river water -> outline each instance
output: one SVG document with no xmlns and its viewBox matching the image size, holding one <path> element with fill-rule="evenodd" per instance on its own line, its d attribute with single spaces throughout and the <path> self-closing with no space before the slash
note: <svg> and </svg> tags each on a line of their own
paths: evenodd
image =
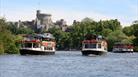
<svg viewBox="0 0 138 77">
<path fill-rule="evenodd" d="M 45 56 L 37 55 L 30 55 L 26 56 L 16 55 L 1 55 L 0 58 L 0 77 L 138 77 L 138 53 L 107 53 L 106 55 L 98 56 L 82 56 L 80 51 L 76 52 L 71 51 L 73 52 L 66 51 L 68 52 L 62 51 L 57 51 L 55 55 L 43 55 Z"/>
</svg>

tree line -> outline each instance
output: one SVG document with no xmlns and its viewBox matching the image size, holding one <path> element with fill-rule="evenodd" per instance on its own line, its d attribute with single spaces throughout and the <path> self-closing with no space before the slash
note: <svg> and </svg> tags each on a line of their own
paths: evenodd
<svg viewBox="0 0 138 77">
<path fill-rule="evenodd" d="M 48 29 L 50 30 L 48 31 L 53 34 L 56 38 L 57 44 L 57 48 L 60 50 L 64 50 L 62 49 L 66 50 L 75 49 L 80 50 L 82 43 L 81 45 L 82 40 L 84 40 L 86 34 L 92 34 L 101 35 L 107 40 L 108 44 L 108 50 L 111 51 L 115 42 L 121 42 L 130 44 L 134 44 L 135 48 L 135 51 L 138 51 L 137 49 L 138 43 L 137 39 L 138 29 L 138 23 L 136 22 L 131 25 L 132 26 L 127 26 L 123 28 L 121 25 L 121 24 L 117 19 L 105 20 L 95 21 L 89 18 L 84 18 L 81 22 L 75 23 L 67 29 L 69 29 L 69 31 L 65 32 L 62 31 L 62 30 L 55 28 Z"/>
<path fill-rule="evenodd" d="M 28 34 L 33 33 L 33 29 L 32 31 L 31 29 L 22 27 L 19 28 L 18 29 L 16 25 L 10 22 L 5 22 L 7 21 L 3 18 L 0 18 L 0 54 L 15 54 L 19 53 L 19 50 L 20 44 L 17 42 L 23 38 L 18 34 Z"/>
<path fill-rule="evenodd" d="M 49 32 L 54 35 L 57 45 L 57 50 L 81 50 L 82 40 L 84 40 L 86 34 L 92 34 L 101 35 L 107 40 L 108 44 L 108 50 L 111 51 L 113 46 L 115 42 L 120 42 L 133 44 L 135 46 L 134 50 L 137 51 L 138 51 L 138 21 L 135 21 L 131 24 L 133 25 L 122 27 L 121 23 L 116 19 L 106 20 L 95 21 L 89 18 L 84 18 L 82 21 L 74 23 L 68 27 L 66 31 L 63 31 L 59 28 L 54 27 L 49 29 L 48 31 L 43 31 L 45 32 Z M 25 28 L 23 27 L 17 28 L 17 26 L 11 23 L 6 22 L 4 19 L 0 19 L 0 53 L 18 53 L 19 49 L 19 45 L 17 42 L 17 41 L 22 39 L 22 37 L 18 34 L 33 34 L 34 32 L 34 30 L 30 28 Z"/>
</svg>

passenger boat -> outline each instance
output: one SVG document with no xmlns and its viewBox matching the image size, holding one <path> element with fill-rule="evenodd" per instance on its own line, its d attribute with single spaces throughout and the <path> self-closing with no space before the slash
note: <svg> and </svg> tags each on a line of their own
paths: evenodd
<svg viewBox="0 0 138 77">
<path fill-rule="evenodd" d="M 131 52 L 129 53 L 133 52 L 133 48 L 134 48 L 132 44 L 128 44 L 117 42 L 119 43 L 115 43 L 113 47 L 113 50 L 111 50 L 115 53 L 120 53 Z"/>
<path fill-rule="evenodd" d="M 36 55 L 50 55 L 55 54 L 55 47 L 56 43 L 54 39 L 55 39 L 52 34 L 48 33 L 44 33 L 46 34 L 38 34 L 32 35 L 28 35 L 22 36 L 25 38 L 19 43 L 21 43 L 20 54 L 23 55 L 29 54 Z"/>
<path fill-rule="evenodd" d="M 81 49 L 82 55 L 86 55 L 86 56 L 90 54 L 99 55 L 103 55 L 101 54 L 107 53 L 107 41 L 101 36 L 94 35 L 90 34 L 89 34 L 85 36 L 85 40 L 82 41 L 82 51 Z"/>
</svg>

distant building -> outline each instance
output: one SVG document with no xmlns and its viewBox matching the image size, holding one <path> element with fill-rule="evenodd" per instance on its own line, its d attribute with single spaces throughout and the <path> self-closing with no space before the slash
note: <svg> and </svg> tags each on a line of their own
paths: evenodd
<svg viewBox="0 0 138 77">
<path fill-rule="evenodd" d="M 53 15 L 49 14 L 44 14 L 39 11 L 41 10 L 37 10 L 36 13 L 36 19 L 31 21 L 23 21 L 19 20 L 19 21 L 12 24 L 15 24 L 17 28 L 24 27 L 25 28 L 29 28 L 33 30 L 37 33 L 40 33 L 44 31 L 48 31 L 49 28 L 54 28 L 52 27 L 59 28 L 63 31 L 66 31 L 68 27 L 67 24 L 67 22 L 63 19 L 61 19 L 55 22 L 52 22 L 51 16 Z"/>
<path fill-rule="evenodd" d="M 17 27 L 18 28 L 22 27 L 26 28 L 30 28 L 34 30 L 35 28 L 35 20 L 29 21 L 23 21 L 19 20 L 19 21 L 15 23 Z"/>
<path fill-rule="evenodd" d="M 21 23 L 20 19 L 17 24 L 17 28 L 20 28 Z"/>
<path fill-rule="evenodd" d="M 67 24 L 65 20 L 64 19 L 60 19 L 62 20 L 56 21 L 55 25 L 59 27 L 62 31 L 66 31 L 67 27 Z"/>
<path fill-rule="evenodd" d="M 73 23 L 75 25 L 81 23 L 78 21 L 74 20 Z"/>
<path fill-rule="evenodd" d="M 50 14 L 46 14 L 40 13 L 40 10 L 37 10 L 36 19 L 36 28 L 37 30 L 41 30 L 42 31 L 47 30 L 53 26 L 53 23 L 51 17 L 52 15 Z"/>
<path fill-rule="evenodd" d="M 20 19 L 19 21 L 15 23 L 17 28 L 22 28 L 20 27 L 24 28 L 27 28 L 29 26 L 26 25 L 26 21 L 22 22 Z"/>
</svg>

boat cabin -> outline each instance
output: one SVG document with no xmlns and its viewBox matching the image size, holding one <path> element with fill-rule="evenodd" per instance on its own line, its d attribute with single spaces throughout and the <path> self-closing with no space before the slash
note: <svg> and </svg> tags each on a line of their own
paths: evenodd
<svg viewBox="0 0 138 77">
<path fill-rule="evenodd" d="M 117 42 L 119 43 L 115 43 L 113 47 L 113 52 L 133 52 L 133 50 L 134 46 L 132 44 L 128 44 Z"/>
<path fill-rule="evenodd" d="M 87 54 L 91 53 L 95 53 L 98 54 L 103 52 L 107 52 L 107 43 L 105 39 L 101 36 L 93 35 L 86 35 L 85 38 L 86 39 L 82 41 L 82 53 L 85 54 L 86 53 Z M 87 52 L 88 52 L 89 53 L 87 53 Z"/>
<path fill-rule="evenodd" d="M 50 36 L 46 34 L 47 35 L 43 34 L 36 34 L 34 35 L 28 35 L 23 37 L 25 38 L 21 41 L 21 45 L 20 52 L 22 54 L 31 54 L 33 53 L 38 54 L 40 53 L 47 54 L 45 53 L 52 54 L 50 53 L 54 54 L 55 50 L 55 44 L 56 46 L 55 42 L 56 43 L 53 37 L 52 36 L 51 34 Z"/>
<path fill-rule="evenodd" d="M 90 48 L 94 49 L 98 49 L 101 50 L 99 49 L 106 50 L 107 50 L 107 44 L 106 40 L 103 39 L 102 36 L 91 35 L 87 35 L 86 38 L 82 43 L 83 49 L 92 49 Z"/>
</svg>

